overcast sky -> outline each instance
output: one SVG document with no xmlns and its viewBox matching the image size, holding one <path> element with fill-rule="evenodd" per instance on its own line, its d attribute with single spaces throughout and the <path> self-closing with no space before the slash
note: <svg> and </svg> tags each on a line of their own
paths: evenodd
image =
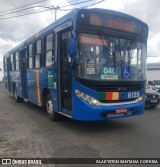
<svg viewBox="0 0 160 167">
<path fill-rule="evenodd" d="M 37 14 L 26 16 L 13 18 L 11 19 L 1 20 L 3 18 L 12 16 L 18 13 L 13 13 L 9 15 L 4 15 L 4 12 L 9 11 L 13 8 L 25 5 L 27 8 L 27 4 L 39 1 L 41 0 L 30 0 L 26 1 L 18 0 L 0 0 L 0 56 L 0 66 L 1 68 L 3 53 L 8 51 L 34 34 L 54 21 L 54 11 L 49 11 Z M 134 16 L 138 18 L 147 23 L 149 27 L 148 48 L 148 56 L 159 56 L 157 57 L 152 57 L 148 58 L 147 62 L 160 62 L 160 7 L 159 9 L 160 4 L 160 0 L 107 0 L 102 3 L 91 7 L 103 8 L 110 9 L 126 13 Z M 44 3 L 35 4 L 38 6 L 49 6 L 53 5 L 56 6 L 62 6 L 69 5 L 69 2 L 76 3 L 79 1 L 85 1 L 83 0 L 44 0 Z M 68 12 L 57 11 L 57 18 L 59 18 Z M 70 6 L 62 8 L 64 9 L 70 9 L 74 7 L 81 7 L 78 5 Z M 32 12 L 41 9 L 37 7 L 37 8 L 32 9 Z M 95 0 L 91 2 L 87 4 L 90 4 L 97 1 Z M 86 6 L 86 4 L 81 4 L 81 6 Z M 45 10 L 42 7 L 41 10 Z"/>
</svg>

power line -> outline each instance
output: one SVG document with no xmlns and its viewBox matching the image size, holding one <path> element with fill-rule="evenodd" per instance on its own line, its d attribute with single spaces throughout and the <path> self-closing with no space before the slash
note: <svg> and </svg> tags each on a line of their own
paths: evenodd
<svg viewBox="0 0 160 167">
<path fill-rule="evenodd" d="M 92 1 L 94 0 L 84 0 L 86 1 L 78 2 L 73 4 L 62 6 L 61 7 L 61 8 L 70 6 L 79 4 Z"/>
<path fill-rule="evenodd" d="M 0 16 L 2 16 L 10 14 L 16 13 L 30 9 L 38 7 L 44 8 L 48 8 L 53 9 L 53 7 L 39 6 L 33 6 L 31 7 L 30 7 L 16 11 L 10 12 L 4 14 L 0 14 Z"/>
<path fill-rule="evenodd" d="M 0 16 L 3 16 L 15 13 L 23 11 L 37 7 L 48 8 L 52 9 L 56 8 L 53 6 L 49 7 L 43 6 L 30 6 L 32 7 L 25 8 L 20 10 L 9 12 L 2 14 L 0 14 Z M 61 8 L 66 7 L 73 5 L 79 4 L 91 1 L 94 1 L 92 0 L 84 0 L 86 1 L 79 2 L 72 4 L 61 6 Z M 71 1 L 74 2 L 76 1 Z M 58 6 L 60 6 L 59 4 Z M 43 1 L 44 1 L 45 0 L 43 0 Z"/>
<path fill-rule="evenodd" d="M 41 1 L 37 1 L 32 3 L 27 4 L 29 3 L 22 5 L 24 6 L 20 6 L 18 7 L 12 8 L 9 10 L 3 11 L 5 12 L 0 12 L 0 16 L 3 15 L 1 16 L 6 15 L 7 15 L 11 13 L 15 13 L 20 11 L 16 11 L 14 10 L 19 9 L 24 10 L 20 8 L 22 8 L 27 9 L 25 8 L 24 7 L 31 6 L 31 8 L 33 7 L 34 9 L 34 6 L 32 6 L 30 5 L 36 5 L 34 4 L 41 3 L 49 0 L 39 0 Z M 62 3 L 64 4 L 68 4 L 69 3 L 74 2 L 77 0 L 72 0 L 74 1 L 71 1 L 67 3 Z M 57 6 L 61 6 L 63 4 L 58 4 Z"/>
<path fill-rule="evenodd" d="M 87 6 L 84 6 L 84 8 L 93 6 L 103 2 L 107 0 L 102 0 L 100 1 L 95 3 Z"/>
<path fill-rule="evenodd" d="M 20 14 L 15 16 L 11 16 L 3 18 L 0 19 L 0 20 L 4 20 L 12 18 L 16 18 L 17 17 L 29 15 L 43 12 L 51 10 L 56 9 L 53 5 L 52 7 L 46 7 L 44 8 L 49 8 L 44 10 L 31 12 L 30 13 Z M 69 5 L 66 5 L 56 8 L 63 11 L 67 11 L 65 9 L 61 9 L 61 8 L 70 6 L 79 4 L 91 1 L 94 1 L 92 0 L 85 0 L 87 1 L 79 2 Z M 102 0 L 98 2 L 87 6 L 86 7 L 92 6 L 102 2 L 106 0 Z M 67 9 L 70 10 L 74 10 L 72 9 Z"/>
<path fill-rule="evenodd" d="M 45 10 L 34 12 L 23 14 L 18 15 L 16 16 L 12 16 L 4 18 L 1 18 L 0 20 L 4 20 L 12 18 L 14 18 L 22 16 L 34 14 L 43 12 L 48 11 L 53 9 L 47 9 Z"/>
<path fill-rule="evenodd" d="M 16 4 L 20 5 L 18 4 L 23 4 L 24 6 L 24 3 L 20 2 L 22 3 L 17 2 L 19 3 L 12 3 L 7 5 L 10 6 L 6 8 L 2 10 L 3 9 L 0 9 L 0 13 L 7 12 L 9 11 L 7 10 L 12 10 L 13 9 L 18 5 Z M 28 0 L 29 2 L 34 0 Z M 13 8 L 13 6 L 14 6 L 14 7 Z"/>
<path fill-rule="evenodd" d="M 29 6 L 34 5 L 38 3 L 41 3 L 45 1 L 49 1 L 47 0 L 41 0 L 31 3 L 23 4 L 23 6 L 16 7 L 12 8 L 9 10 L 3 11 L 5 12 L 0 12 L 1 14 L 6 13 L 13 11 L 17 9 L 23 8 Z"/>
<path fill-rule="evenodd" d="M 71 9 L 65 10 L 66 9 L 62 10 L 64 9 L 61 10 L 61 8 L 70 6 L 79 4 L 91 1 L 94 1 L 92 0 L 85 0 L 87 1 L 79 2 L 73 4 L 62 6 L 61 7 L 57 6 L 58 7 L 54 8 L 55 12 L 55 19 L 56 21 L 57 11 L 58 10 L 65 11 L 69 11 Z M 101 0 L 103 1 L 105 0 Z M 72 8 L 71 10 L 73 10 Z"/>
<path fill-rule="evenodd" d="M 100 1 L 90 5 L 84 6 L 82 7 L 85 8 L 96 5 L 105 1 L 107 0 L 102 0 Z M 63 11 L 67 11 L 74 10 L 72 9 L 60 9 L 59 10 Z M 74 9 L 78 9 L 79 8 L 74 8 Z"/>
</svg>

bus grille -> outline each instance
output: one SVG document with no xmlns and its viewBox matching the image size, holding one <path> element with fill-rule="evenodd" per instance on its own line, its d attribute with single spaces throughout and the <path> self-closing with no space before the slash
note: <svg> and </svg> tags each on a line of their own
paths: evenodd
<svg viewBox="0 0 160 167">
<path fill-rule="evenodd" d="M 133 91 L 137 91 L 143 89 L 145 86 L 146 82 L 145 80 L 143 81 L 94 81 L 83 79 L 79 79 L 81 78 L 76 77 L 76 80 L 81 84 L 84 86 L 99 92 L 122 92 Z"/>
<path fill-rule="evenodd" d="M 99 85 L 95 86 L 91 86 L 91 85 L 88 87 L 99 92 L 120 92 L 133 91 L 137 91 L 143 88 L 142 86 L 132 86 L 128 85 L 124 87 L 112 86 L 101 86 Z"/>
</svg>

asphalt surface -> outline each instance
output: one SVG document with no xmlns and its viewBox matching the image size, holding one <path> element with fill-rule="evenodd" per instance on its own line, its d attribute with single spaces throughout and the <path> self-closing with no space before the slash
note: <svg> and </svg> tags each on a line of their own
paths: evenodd
<svg viewBox="0 0 160 167">
<path fill-rule="evenodd" d="M 16 103 L 12 94 L 8 93 L 4 86 L 0 84 L 0 157 L 3 158 L 11 157 L 16 158 L 67 158 L 91 158 L 89 157 L 99 158 L 160 158 L 160 106 L 153 109 L 150 108 L 145 110 L 145 114 L 140 116 L 100 122 L 82 122 L 64 118 L 57 122 L 50 121 L 45 110 L 28 103 Z M 125 166 L 123 165 L 60 165 L 55 165 L 41 165 L 44 166 L 74 166 L 72 167 L 81 166 Z M 126 165 L 129 166 L 143 166 L 141 165 Z"/>
</svg>

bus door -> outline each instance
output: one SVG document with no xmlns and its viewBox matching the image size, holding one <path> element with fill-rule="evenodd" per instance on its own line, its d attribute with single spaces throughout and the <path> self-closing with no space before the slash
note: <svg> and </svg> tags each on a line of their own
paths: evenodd
<svg viewBox="0 0 160 167">
<path fill-rule="evenodd" d="M 7 57 L 7 76 L 8 86 L 8 90 L 11 91 L 11 87 L 10 74 L 10 68 L 11 70 L 10 63 L 10 57 Z"/>
<path fill-rule="evenodd" d="M 28 50 L 24 49 L 20 51 L 20 67 L 21 79 L 22 93 L 22 97 L 27 98 L 27 51 Z"/>
<path fill-rule="evenodd" d="M 72 106 L 71 97 L 72 85 L 72 81 L 71 74 L 72 76 L 71 69 L 71 60 L 68 54 L 68 38 L 70 37 L 71 33 L 72 32 L 68 31 L 66 32 L 60 33 L 59 38 L 59 51 L 58 62 L 59 68 L 58 66 L 59 75 L 58 73 L 59 79 L 59 84 L 58 82 L 59 90 L 59 110 L 60 112 L 64 112 L 68 114 L 71 114 Z"/>
</svg>

